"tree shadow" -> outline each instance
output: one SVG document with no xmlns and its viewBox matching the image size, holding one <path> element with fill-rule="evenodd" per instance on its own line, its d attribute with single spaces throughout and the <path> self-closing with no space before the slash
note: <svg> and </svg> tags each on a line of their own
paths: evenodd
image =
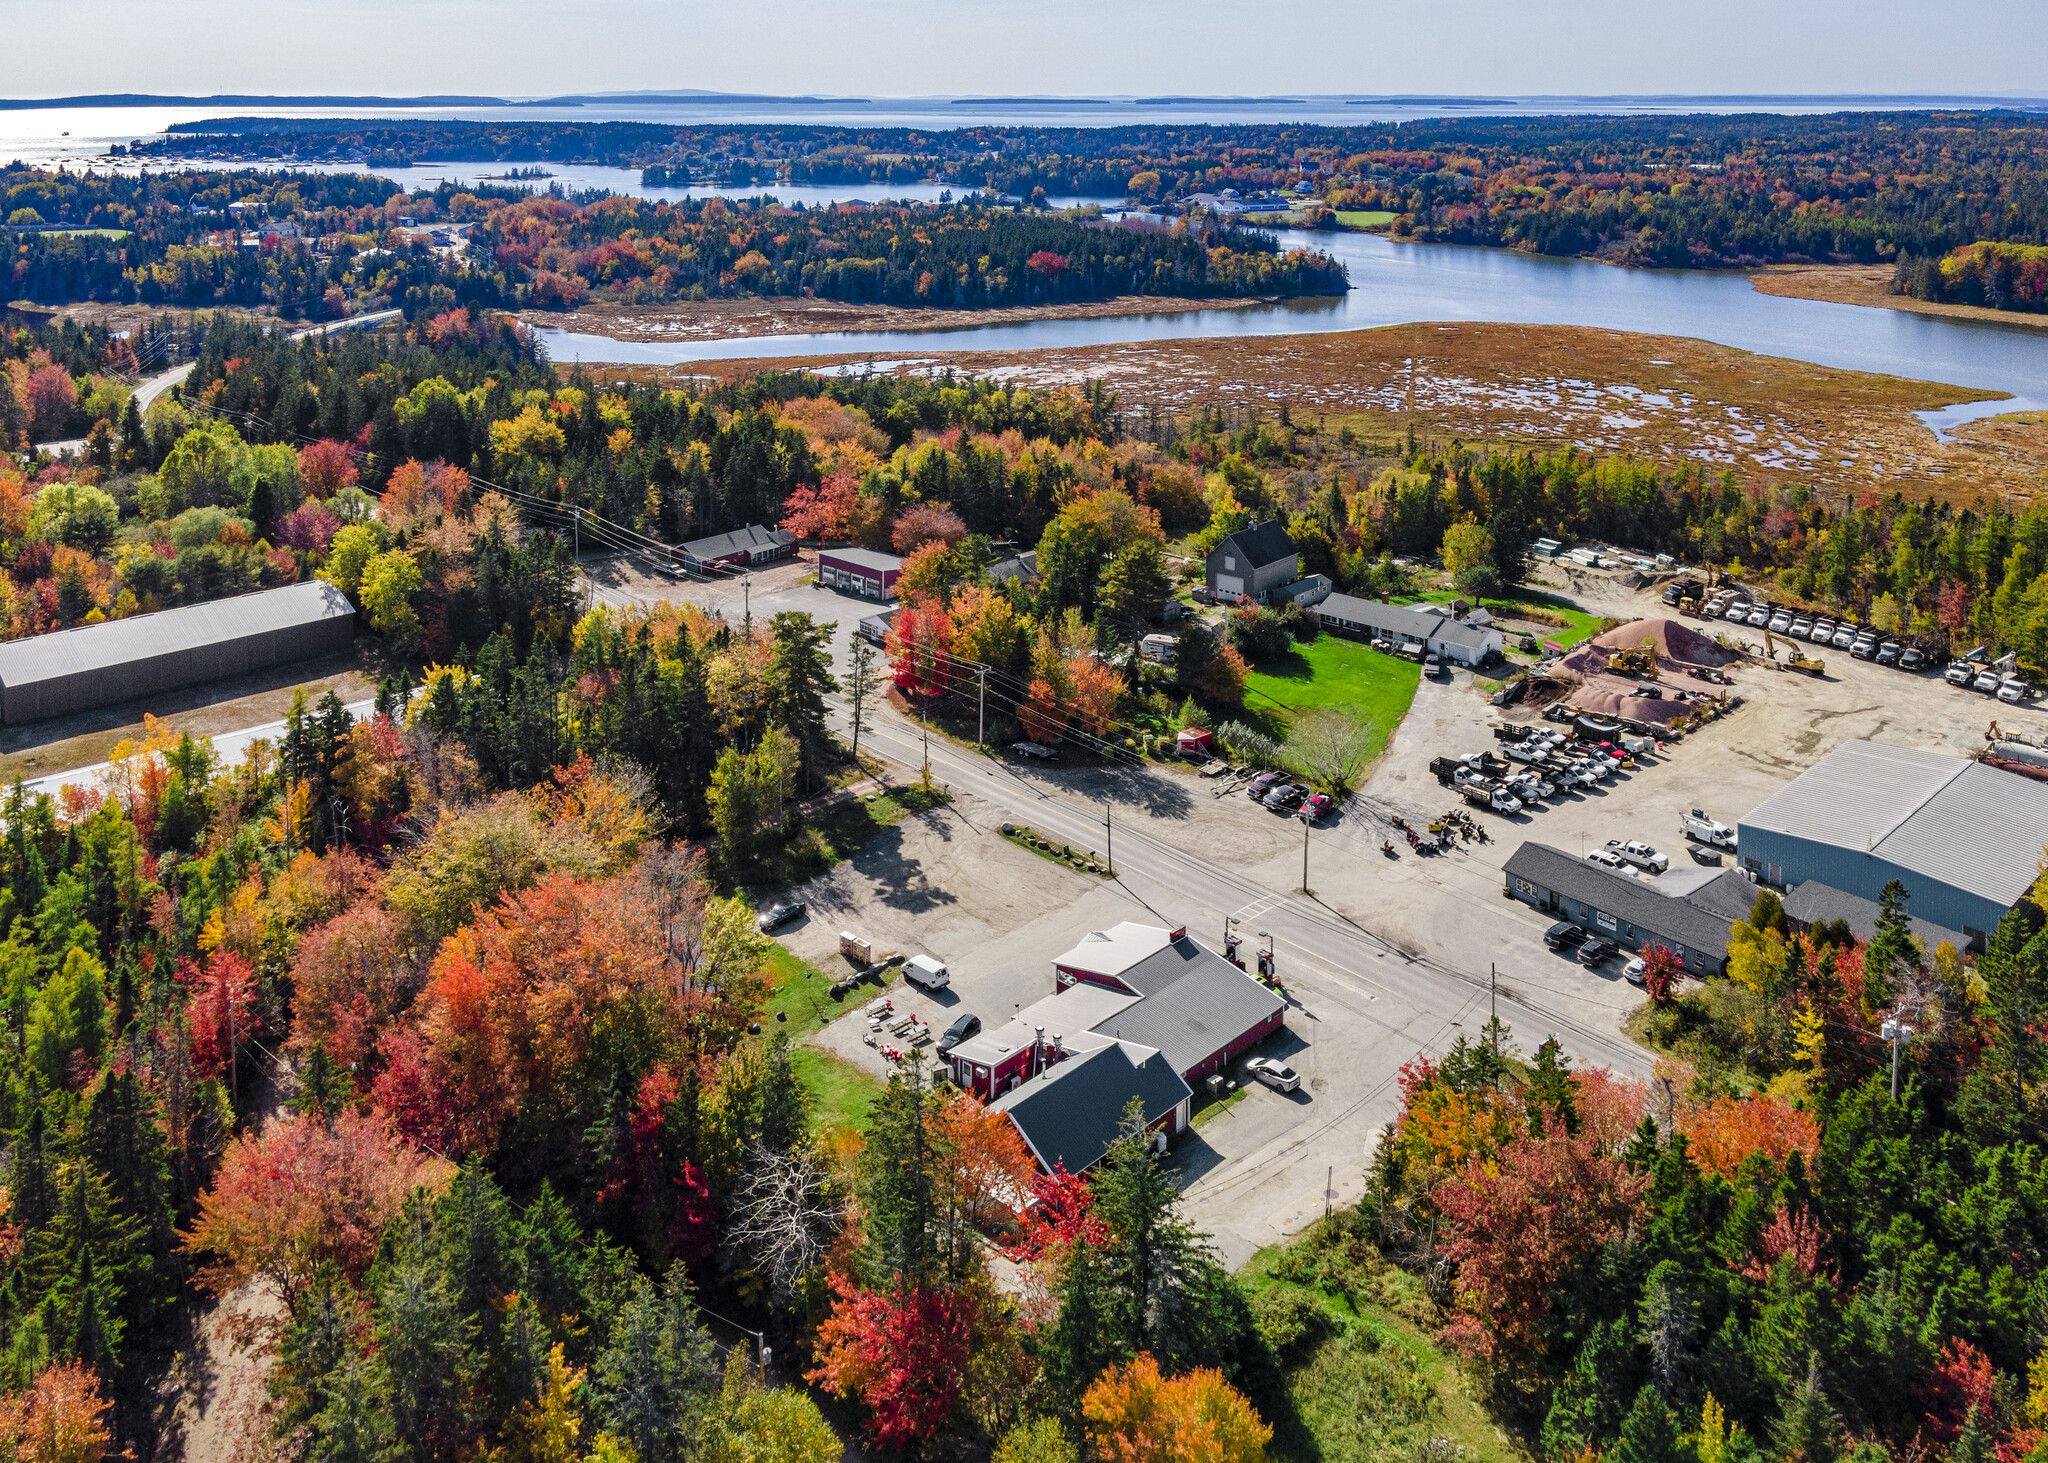
<svg viewBox="0 0 2048 1463">
<path fill-rule="evenodd" d="M 959 903 L 957 896 L 933 884 L 925 873 L 920 862 L 904 853 L 901 827 L 886 830 L 850 861 L 855 869 L 881 886 L 880 903 L 916 915 Z"/>
</svg>

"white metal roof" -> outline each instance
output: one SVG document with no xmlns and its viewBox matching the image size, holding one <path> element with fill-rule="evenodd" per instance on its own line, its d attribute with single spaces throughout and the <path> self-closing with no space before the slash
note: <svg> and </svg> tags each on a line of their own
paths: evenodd
<svg viewBox="0 0 2048 1463">
<path fill-rule="evenodd" d="M 345 595 L 332 584 L 314 581 L 0 643 L 0 686 L 14 688 L 57 680 L 85 672 L 109 669 L 200 646 L 233 642 L 254 635 L 354 614 L 354 609 Z"/>
<path fill-rule="evenodd" d="M 2048 834 L 2048 784 L 1956 757 L 1860 740 L 1844 744 L 1741 821 L 1742 826 L 1800 837 L 1862 852 L 2006 906 L 2019 899 L 2038 875 Z"/>
<path fill-rule="evenodd" d="M 1136 964 L 1166 948 L 1170 941 L 1170 932 L 1164 928 L 1125 921 L 1106 931 L 1090 931 L 1074 948 L 1055 958 L 1054 966 L 1112 978 L 1119 976 Z"/>
</svg>

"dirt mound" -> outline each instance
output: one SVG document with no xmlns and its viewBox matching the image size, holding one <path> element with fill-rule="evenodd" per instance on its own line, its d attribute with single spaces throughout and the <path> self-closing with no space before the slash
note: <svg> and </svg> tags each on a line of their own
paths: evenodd
<svg viewBox="0 0 2048 1463">
<path fill-rule="evenodd" d="M 1610 677 L 1588 677 L 1570 697 L 1570 706 L 1577 711 L 1613 718 L 1624 718 L 1656 725 L 1667 725 L 1696 709 L 1697 702 L 1672 698 L 1660 699 L 1638 697 L 1631 694 L 1633 683 L 1623 682 Z"/>
<path fill-rule="evenodd" d="M 1646 618 L 1623 625 L 1595 637 L 1593 644 L 1613 649 L 1632 649 L 1640 647 L 1646 638 L 1655 642 L 1660 658 L 1693 665 L 1722 666 L 1740 658 L 1736 653 L 1724 649 L 1713 640 L 1675 620 L 1660 618 Z"/>
</svg>

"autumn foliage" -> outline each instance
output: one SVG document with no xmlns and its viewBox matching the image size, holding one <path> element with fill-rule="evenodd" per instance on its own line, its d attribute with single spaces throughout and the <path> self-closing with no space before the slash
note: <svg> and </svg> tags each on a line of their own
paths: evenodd
<svg viewBox="0 0 2048 1463">
<path fill-rule="evenodd" d="M 104 1417 L 113 1404 L 101 1396 L 98 1379 L 92 1370 L 75 1361 L 50 1366 L 39 1374 L 26 1391 L 0 1398 L 0 1456 L 18 1458 L 24 1463 L 99 1463 L 109 1451 L 113 1437 Z"/>
<path fill-rule="evenodd" d="M 1260 1463 L 1273 1433 L 1245 1398 L 1214 1369 L 1200 1368 L 1168 1379 L 1149 1353 L 1141 1353 L 1128 1365 L 1110 1367 L 1089 1386 L 1082 1403 L 1082 1419 L 1095 1457 L 1113 1463 Z"/>
<path fill-rule="evenodd" d="M 385 1227 L 414 1188 L 445 1188 L 453 1167 L 404 1143 L 383 1115 L 344 1111 L 330 1125 L 312 1117 L 291 1116 L 272 1120 L 260 1133 L 244 1134 L 227 1148 L 211 1190 L 201 1197 L 198 1217 L 184 1240 L 184 1249 L 205 1259 L 197 1279 L 218 1295 L 254 1279 L 273 1283 L 288 1304 L 294 1304 L 320 1263 L 331 1262 L 353 1280 L 367 1272 Z"/>
<path fill-rule="evenodd" d="M 829 1278 L 835 1300 L 832 1312 L 819 1328 L 815 1366 L 806 1377 L 840 1396 L 857 1397 L 868 1409 L 867 1429 L 878 1443 L 895 1448 L 930 1439 L 950 1416 L 961 1395 L 974 1322 L 972 1292 L 911 1285 L 891 1294 L 861 1289 L 837 1271 Z"/>
<path fill-rule="evenodd" d="M 1724 1096 L 1692 1112 L 1683 1125 L 1693 1159 L 1704 1168 L 1732 1181 L 1750 1156 L 1761 1152 L 1777 1165 L 1796 1150 L 1810 1163 L 1819 1149 L 1819 1124 L 1811 1113 L 1794 1109 L 1769 1095 L 1755 1094 L 1746 1097 Z"/>
</svg>

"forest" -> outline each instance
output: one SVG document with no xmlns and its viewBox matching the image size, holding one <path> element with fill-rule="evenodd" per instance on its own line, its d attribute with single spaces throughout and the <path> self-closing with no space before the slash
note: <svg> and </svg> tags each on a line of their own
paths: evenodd
<svg viewBox="0 0 2048 1463">
<path fill-rule="evenodd" d="M 574 123 L 275 124 L 261 118 L 199 123 L 148 145 L 169 156 L 214 154 L 229 135 L 236 151 L 278 157 L 352 156 L 370 148 L 418 159 L 578 160 L 663 169 L 658 180 L 714 180 L 736 186 L 781 177 L 800 183 L 937 181 L 969 189 L 1167 202 L 1226 187 L 1262 190 L 1306 180 L 1330 209 L 1392 211 L 1397 233 L 1427 240 L 1490 244 L 1654 266 L 1746 266 L 1765 261 L 1930 259 L 1975 241 L 2048 245 L 2048 117 L 1997 110 L 1718 116 L 1458 118 L 1339 127 L 1302 125 L 1150 125 L 1095 128 L 973 127 L 951 130 L 706 126 L 612 132 Z"/>
<path fill-rule="evenodd" d="M 1319 252 L 1280 249 L 1272 233 L 1209 222 L 1163 229 L 979 205 L 783 207 L 770 200 L 693 199 L 675 205 L 615 196 L 582 202 L 501 187 L 447 185 L 414 197 L 366 176 L 339 187 L 328 175 L 186 174 L 150 180 L 13 171 L 0 174 L 14 244 L 11 288 L 28 301 L 271 306 L 288 318 L 327 318 L 397 304 L 411 311 L 440 302 L 496 308 L 571 308 L 594 294 L 629 303 L 769 295 L 965 308 L 1055 303 L 1134 293 L 1199 298 L 1343 293 L 1348 286 L 1344 267 Z M 408 224 L 469 226 L 467 256 L 439 253 Z M 283 222 L 292 232 L 257 232 Z"/>
</svg>

